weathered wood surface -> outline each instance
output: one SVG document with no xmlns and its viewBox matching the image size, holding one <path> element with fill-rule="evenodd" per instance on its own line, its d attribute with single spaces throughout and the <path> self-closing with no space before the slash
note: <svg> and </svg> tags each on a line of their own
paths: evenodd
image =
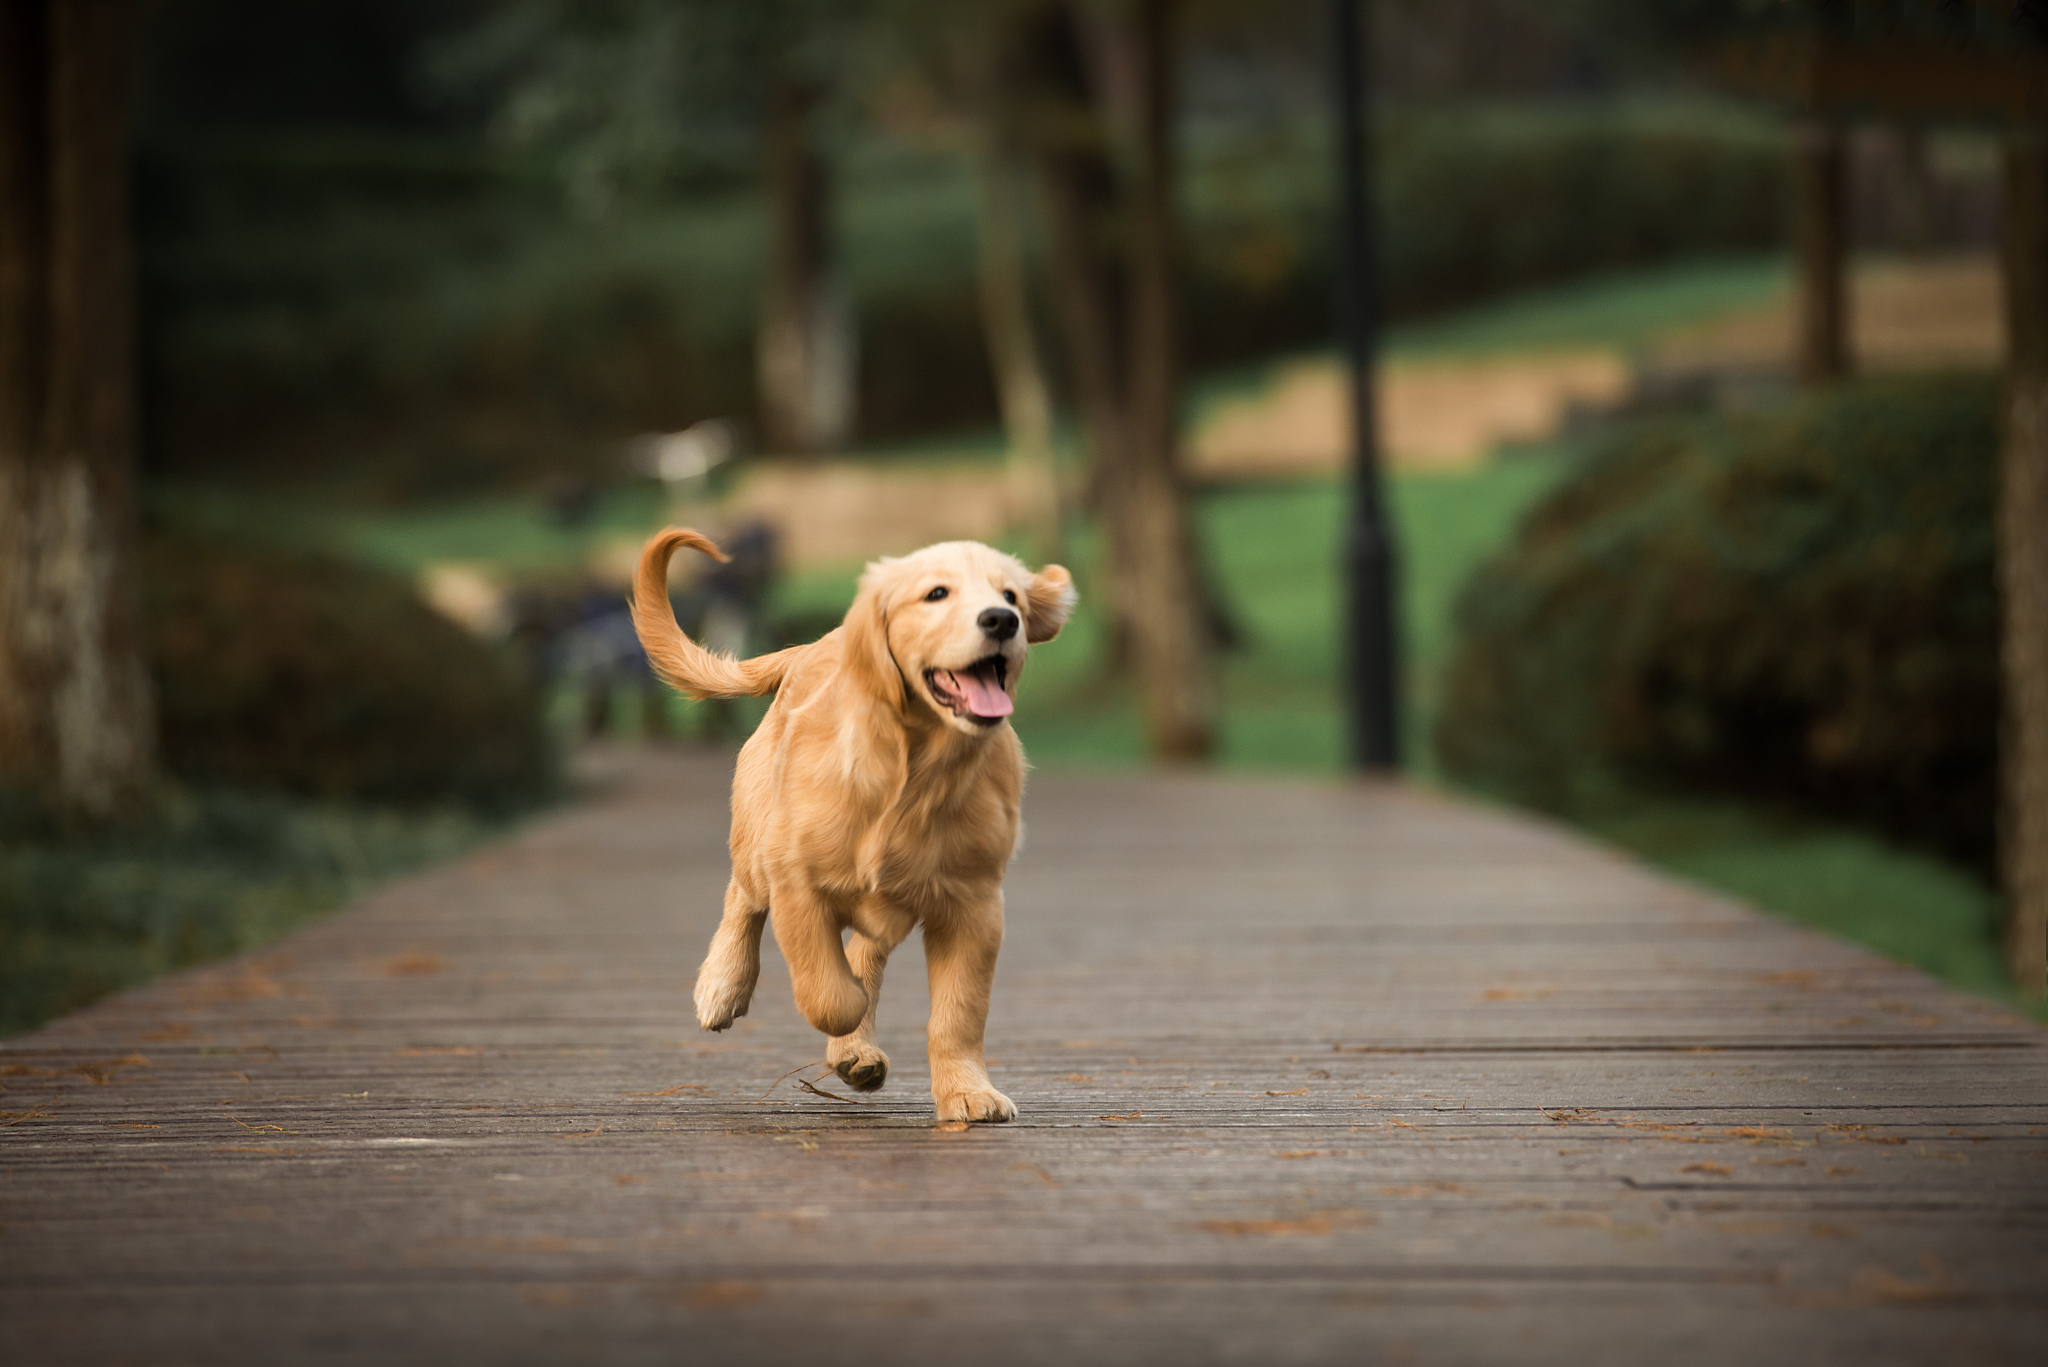
<svg viewBox="0 0 2048 1367">
<path fill-rule="evenodd" d="M 1409 791 L 1165 777 L 1035 779 L 990 1033 L 994 1076 L 1022 1113 L 1010 1127 L 934 1128 L 924 1087 L 922 970 L 913 940 L 893 965 L 881 1021 L 896 1070 L 887 1090 L 859 1106 L 805 1094 L 777 1076 L 822 1054 L 771 951 L 753 1014 L 726 1037 L 695 1030 L 687 986 L 720 908 L 726 768 L 709 757 L 616 755 L 591 797 L 495 849 L 401 884 L 259 956 L 181 975 L 0 1045 L 0 1360 L 7 1362 L 738 1362 L 2043 1362 L 2048 1332 L 2048 1034 L 1866 953 L 1665 880 L 1542 825 Z"/>
</svg>

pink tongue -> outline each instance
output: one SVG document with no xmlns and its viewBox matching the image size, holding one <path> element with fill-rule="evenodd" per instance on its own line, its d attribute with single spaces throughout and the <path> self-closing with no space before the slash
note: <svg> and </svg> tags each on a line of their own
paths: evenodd
<svg viewBox="0 0 2048 1367">
<path fill-rule="evenodd" d="M 993 718 L 1010 715 L 1014 709 L 1013 701 L 1006 692 L 995 684 L 991 673 L 987 674 L 976 672 L 952 672 L 951 677 L 964 694 L 970 711 L 978 717 Z"/>
</svg>

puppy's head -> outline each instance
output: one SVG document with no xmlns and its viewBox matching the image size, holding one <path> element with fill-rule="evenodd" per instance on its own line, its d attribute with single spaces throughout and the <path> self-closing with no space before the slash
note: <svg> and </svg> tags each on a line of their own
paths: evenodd
<svg viewBox="0 0 2048 1367">
<path fill-rule="evenodd" d="M 978 543 L 953 541 L 869 564 L 847 621 L 852 666 L 867 677 L 882 696 L 935 712 L 944 724 L 971 735 L 996 730 L 1010 714 L 1028 646 L 1052 640 L 1064 626 L 1076 601 L 1071 579 L 1065 568 L 1051 564 L 1034 575 L 1018 559 Z"/>
</svg>

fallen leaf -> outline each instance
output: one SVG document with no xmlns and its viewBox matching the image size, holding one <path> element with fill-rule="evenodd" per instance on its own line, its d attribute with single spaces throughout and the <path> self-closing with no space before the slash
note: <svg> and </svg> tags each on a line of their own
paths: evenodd
<svg viewBox="0 0 2048 1367">
<path fill-rule="evenodd" d="M 1718 1176 L 1733 1176 L 1733 1169 L 1723 1164 L 1709 1161 L 1703 1161 L 1684 1165 L 1679 1171 L 1689 1173 L 1697 1173 Z"/>
<path fill-rule="evenodd" d="M 1125 1114 L 1107 1114 L 1098 1116 L 1097 1119 L 1105 1121 L 1132 1121 L 1140 1119 L 1143 1114 L 1141 1110 Z"/>
<path fill-rule="evenodd" d="M 439 955 L 417 951 L 411 951 L 385 960 L 382 966 L 383 973 L 388 976 L 415 976 L 436 974 L 445 970 L 445 962 Z"/>
<path fill-rule="evenodd" d="M 1966 1304 L 1978 1299 L 1975 1294 L 1955 1284 L 1947 1275 L 1939 1261 L 1931 1255 L 1924 1255 L 1922 1261 L 1928 1275 L 1923 1281 L 1896 1275 L 1883 1268 L 1867 1267 L 1855 1278 L 1856 1288 L 1882 1302 L 1913 1305 Z"/>
<path fill-rule="evenodd" d="M 1321 1219 L 1301 1219 L 1292 1221 L 1272 1220 L 1212 1220 L 1200 1222 L 1200 1227 L 1210 1233 L 1239 1236 L 1248 1235 L 1326 1234 L 1334 1229 L 1328 1220 Z"/>
<path fill-rule="evenodd" d="M 765 1290 L 757 1283 L 734 1280 L 721 1280 L 701 1283 L 691 1288 L 684 1298 L 688 1304 L 705 1308 L 722 1308 L 750 1304 L 762 1299 Z"/>
<path fill-rule="evenodd" d="M 1317 1211 L 1296 1219 L 1245 1220 L 1208 1220 L 1199 1222 L 1198 1227 L 1207 1232 L 1229 1236 L 1254 1236 L 1324 1235 L 1340 1228 L 1364 1228 L 1376 1222 L 1369 1213 L 1352 1210 Z"/>
<path fill-rule="evenodd" d="M 236 1116 L 230 1114 L 225 1117 L 245 1130 L 287 1133 L 294 1133 L 279 1125 L 271 1124 L 251 1124 L 242 1121 Z M 225 1101 L 221 1105 L 227 1106 L 233 1103 Z"/>
</svg>

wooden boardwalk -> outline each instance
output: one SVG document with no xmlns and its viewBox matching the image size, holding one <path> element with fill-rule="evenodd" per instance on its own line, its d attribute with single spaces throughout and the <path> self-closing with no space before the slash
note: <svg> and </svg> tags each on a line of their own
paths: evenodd
<svg viewBox="0 0 2048 1367">
<path fill-rule="evenodd" d="M 892 1083 L 861 1105 L 806 1094 L 777 1076 L 822 1054 L 771 951 L 753 1015 L 725 1037 L 695 1030 L 687 986 L 720 908 L 726 767 L 710 757 L 613 754 L 590 797 L 494 849 L 398 885 L 272 949 L 115 998 L 0 1049 L 0 1362 L 36 1363 L 536 1363 L 2042 1363 L 2048 1350 L 2048 1034 L 1861 951 L 1670 882 L 1540 824 L 1408 791 L 1166 777 L 1035 779 L 989 1037 L 995 1079 L 1022 1110 L 1010 1127 L 934 1127 L 924 1089 L 922 971 L 913 939 L 893 966 L 881 1018 Z"/>
</svg>

